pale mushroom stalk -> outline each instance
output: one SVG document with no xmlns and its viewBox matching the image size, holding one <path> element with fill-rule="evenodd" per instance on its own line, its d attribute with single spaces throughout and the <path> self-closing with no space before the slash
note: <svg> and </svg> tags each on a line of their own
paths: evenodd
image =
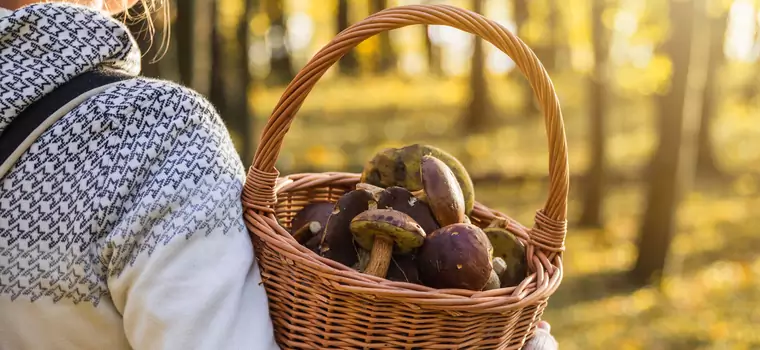
<svg viewBox="0 0 760 350">
<path fill-rule="evenodd" d="M 393 240 L 387 236 L 376 236 L 370 255 L 369 261 L 364 271 L 367 274 L 384 278 L 387 274 L 391 259 L 390 259 L 393 249 Z"/>
</svg>

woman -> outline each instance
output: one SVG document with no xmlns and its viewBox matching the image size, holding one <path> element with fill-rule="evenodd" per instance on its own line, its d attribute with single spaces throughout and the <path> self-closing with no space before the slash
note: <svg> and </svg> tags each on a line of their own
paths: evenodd
<svg viewBox="0 0 760 350">
<path fill-rule="evenodd" d="M 47 3 L 37 0 L 0 0 L 0 139 L 32 111 L 57 102 L 78 77 L 104 69 L 118 72 L 124 79 L 115 80 L 67 107 L 38 135 L 0 169 L 0 349 L 277 349 L 260 274 L 242 217 L 240 198 L 245 172 L 223 123 L 211 105 L 195 92 L 171 83 L 138 77 L 141 54 L 126 27 L 109 15 L 125 11 L 139 0 L 87 0 Z"/>
</svg>

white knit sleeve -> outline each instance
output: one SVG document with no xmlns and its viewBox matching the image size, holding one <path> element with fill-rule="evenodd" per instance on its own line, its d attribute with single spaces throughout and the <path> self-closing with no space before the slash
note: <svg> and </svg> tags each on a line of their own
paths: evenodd
<svg viewBox="0 0 760 350">
<path fill-rule="evenodd" d="M 136 104 L 135 119 L 124 122 L 122 138 L 114 141 L 112 167 L 108 175 L 114 191 L 123 194 L 123 212 L 114 218 L 116 224 L 103 243 L 100 256 L 107 271 L 109 292 L 116 308 L 123 317 L 123 326 L 130 345 L 137 350 L 178 349 L 276 349 L 265 290 L 260 283 L 260 272 L 254 258 L 252 245 L 243 221 L 240 197 L 244 176 L 242 166 L 224 126 L 213 108 L 199 96 L 180 88 L 160 86 L 158 92 L 149 91 L 145 100 Z"/>
</svg>

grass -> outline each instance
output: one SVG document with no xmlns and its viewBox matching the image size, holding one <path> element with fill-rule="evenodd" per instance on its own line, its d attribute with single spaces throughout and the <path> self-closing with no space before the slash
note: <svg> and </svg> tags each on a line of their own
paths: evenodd
<svg viewBox="0 0 760 350">
<path fill-rule="evenodd" d="M 760 254 L 760 170 L 760 125 L 757 120 L 758 105 L 742 103 L 726 95 L 714 126 L 714 139 L 720 166 L 734 176 L 728 181 L 702 184 L 686 197 L 679 213 L 678 226 L 662 287 L 630 288 L 624 275 L 636 258 L 635 240 L 644 203 L 640 170 L 646 163 L 656 143 L 651 97 L 638 96 L 613 99 L 608 117 L 608 160 L 613 171 L 627 175 L 634 181 L 617 183 L 607 191 L 604 229 L 597 230 L 570 229 L 565 258 L 566 278 L 552 299 L 545 315 L 563 349 L 760 349 L 760 333 L 753 330 L 760 321 Z M 525 176 L 525 182 L 491 181 L 476 184 L 476 199 L 528 224 L 545 199 L 548 152 L 541 117 L 519 114 L 520 91 L 512 81 L 492 78 L 490 86 L 500 114 L 498 125 L 485 133 L 470 135 L 458 133 L 456 121 L 466 100 L 467 86 L 464 80 L 437 81 L 433 79 L 365 78 L 328 80 L 318 84 L 299 113 L 286 138 L 277 166 L 282 173 L 317 171 L 359 171 L 366 160 L 379 148 L 422 142 L 441 146 L 463 161 L 473 177 L 494 172 L 504 178 Z M 565 117 L 572 175 L 582 175 L 588 163 L 584 89 L 578 87 L 578 77 L 562 76 L 555 79 Z M 260 127 L 283 89 L 261 90 L 253 97 Z M 569 203 L 570 223 L 578 214 L 582 189 L 572 182 Z"/>
</svg>

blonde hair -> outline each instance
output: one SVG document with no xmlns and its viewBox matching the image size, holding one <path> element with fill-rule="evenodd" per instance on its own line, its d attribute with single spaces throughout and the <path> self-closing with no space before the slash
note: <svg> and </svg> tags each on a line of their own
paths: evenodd
<svg viewBox="0 0 760 350">
<path fill-rule="evenodd" d="M 155 19 L 154 14 L 157 14 L 162 17 L 160 22 L 161 26 L 161 43 L 158 51 L 151 61 L 152 63 L 158 60 L 167 52 L 171 29 L 171 17 L 169 1 L 163 0 L 139 0 L 135 5 L 123 12 L 122 20 L 125 22 L 130 21 L 142 22 L 142 26 L 140 30 L 141 34 L 146 31 L 149 38 L 150 44 L 148 48 L 143 54 L 147 53 L 153 45 L 153 40 L 156 33 Z M 127 0 L 123 0 L 126 5 Z"/>
</svg>

